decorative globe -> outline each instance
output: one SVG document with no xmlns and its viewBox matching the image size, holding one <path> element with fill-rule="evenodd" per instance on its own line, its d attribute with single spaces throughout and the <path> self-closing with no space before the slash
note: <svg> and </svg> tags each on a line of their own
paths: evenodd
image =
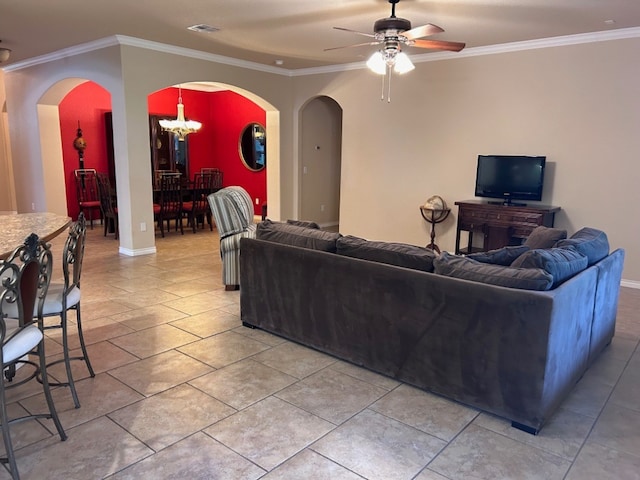
<svg viewBox="0 0 640 480">
<path fill-rule="evenodd" d="M 446 203 L 443 198 L 437 195 L 433 195 L 427 199 L 424 205 L 424 209 L 435 210 L 443 210 L 447 208 Z"/>
<path fill-rule="evenodd" d="M 448 215 L 446 203 L 443 198 L 437 195 L 433 195 L 427 199 L 423 207 L 424 209 L 432 211 L 432 215 L 433 221 L 437 223 L 438 221 L 442 219 Z"/>
</svg>

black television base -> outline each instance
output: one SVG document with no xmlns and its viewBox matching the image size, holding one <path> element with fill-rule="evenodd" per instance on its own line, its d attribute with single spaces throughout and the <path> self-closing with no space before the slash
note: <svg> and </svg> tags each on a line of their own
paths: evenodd
<svg viewBox="0 0 640 480">
<path fill-rule="evenodd" d="M 526 203 L 512 202 L 508 199 L 503 201 L 502 200 L 498 201 L 489 201 L 486 203 L 493 205 L 515 206 L 522 207 L 526 207 L 527 205 Z"/>
</svg>

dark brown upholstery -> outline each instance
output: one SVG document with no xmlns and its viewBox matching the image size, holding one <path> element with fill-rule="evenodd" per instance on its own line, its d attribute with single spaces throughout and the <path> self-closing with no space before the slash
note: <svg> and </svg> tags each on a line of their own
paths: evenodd
<svg viewBox="0 0 640 480">
<path fill-rule="evenodd" d="M 255 239 L 242 239 L 240 247 L 241 313 L 243 324 L 260 328 L 404 382 L 511 420 L 516 427 L 535 434 L 564 400 L 593 359 L 612 338 L 623 257 L 621 249 L 549 291 L 535 291 L 497 286 L 304 248 Z"/>
</svg>

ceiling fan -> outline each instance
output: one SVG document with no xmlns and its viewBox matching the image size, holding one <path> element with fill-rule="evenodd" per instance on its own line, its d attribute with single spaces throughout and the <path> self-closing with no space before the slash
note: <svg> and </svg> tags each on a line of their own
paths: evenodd
<svg viewBox="0 0 640 480">
<path fill-rule="evenodd" d="M 387 68 L 392 69 L 398 73 L 404 73 L 413 69 L 413 65 L 407 56 L 401 51 L 403 46 L 458 52 L 465 47 L 466 43 L 436 40 L 425 40 L 421 38 L 444 32 L 442 28 L 432 24 L 428 24 L 413 28 L 409 20 L 395 16 L 395 6 L 401 0 L 388 0 L 392 6 L 390 17 L 377 20 L 374 24 L 373 33 L 361 32 L 341 27 L 332 27 L 335 29 L 354 33 L 373 38 L 373 41 L 340 47 L 328 48 L 324 51 L 372 45 L 382 45 L 382 49 L 374 53 L 367 63 L 368 67 L 375 72 L 381 74 L 386 74 Z"/>
</svg>

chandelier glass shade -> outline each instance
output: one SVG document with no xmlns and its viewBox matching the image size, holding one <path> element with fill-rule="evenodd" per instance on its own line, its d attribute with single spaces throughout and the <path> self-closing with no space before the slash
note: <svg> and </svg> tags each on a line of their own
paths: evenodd
<svg viewBox="0 0 640 480">
<path fill-rule="evenodd" d="M 161 127 L 165 130 L 175 134 L 178 138 L 178 140 L 183 141 L 188 134 L 196 132 L 202 127 L 202 123 L 191 120 L 185 120 L 184 111 L 184 106 L 182 102 L 181 89 L 180 87 L 177 108 L 177 118 L 174 120 L 160 120 L 159 123 Z"/>
</svg>

